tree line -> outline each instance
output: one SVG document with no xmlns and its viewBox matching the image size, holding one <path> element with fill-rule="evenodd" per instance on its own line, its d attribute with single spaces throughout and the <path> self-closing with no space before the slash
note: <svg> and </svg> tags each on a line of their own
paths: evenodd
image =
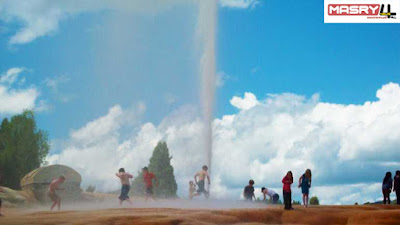
<svg viewBox="0 0 400 225">
<path fill-rule="evenodd" d="M 48 133 L 38 128 L 35 117 L 35 113 L 31 110 L 26 110 L 20 114 L 15 115 L 10 118 L 3 118 L 0 127 L 0 174 L 1 178 L 0 185 L 15 189 L 20 189 L 20 180 L 29 172 L 39 167 L 45 162 L 45 158 L 49 152 L 50 146 L 48 139 Z"/>
</svg>

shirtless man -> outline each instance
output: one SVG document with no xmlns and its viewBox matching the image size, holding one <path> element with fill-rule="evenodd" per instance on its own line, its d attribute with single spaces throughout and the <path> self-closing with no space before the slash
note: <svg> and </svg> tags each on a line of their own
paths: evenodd
<svg viewBox="0 0 400 225">
<path fill-rule="evenodd" d="M 61 202 L 61 198 L 56 194 L 56 190 L 64 190 L 63 188 L 59 188 L 59 185 L 63 183 L 65 181 L 65 177 L 64 176 L 60 176 L 60 177 L 52 181 L 50 184 L 48 192 L 48 195 L 53 202 L 52 207 L 51 205 L 50 212 L 57 204 L 58 210 L 60 210 Z"/>
<path fill-rule="evenodd" d="M 205 190 L 205 179 L 207 178 L 209 186 L 210 184 L 210 179 L 209 175 L 207 171 L 208 171 L 208 168 L 205 164 L 202 168 L 202 170 L 197 173 L 194 177 L 194 179 L 197 186 L 198 184 L 198 189 L 196 194 L 193 196 L 198 196 L 202 194 L 203 193 L 207 199 L 209 196 L 209 192 Z M 197 180 L 197 177 L 199 177 L 199 180 Z"/>
<path fill-rule="evenodd" d="M 131 204 L 132 204 L 131 200 L 129 198 L 128 194 L 130 190 L 130 184 L 129 179 L 131 179 L 134 177 L 130 174 L 125 172 L 124 168 L 120 168 L 118 173 L 116 173 L 116 176 L 120 179 L 122 187 L 121 188 L 121 193 L 119 197 L 119 203 L 121 206 L 124 200 L 125 202 L 125 200 Z"/>
</svg>

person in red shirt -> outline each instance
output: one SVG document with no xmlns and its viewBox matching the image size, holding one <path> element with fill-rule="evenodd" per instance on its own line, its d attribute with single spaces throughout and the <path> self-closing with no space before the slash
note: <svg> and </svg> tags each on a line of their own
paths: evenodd
<svg viewBox="0 0 400 225">
<path fill-rule="evenodd" d="M 283 193 L 285 208 L 285 210 L 290 210 L 294 209 L 292 207 L 291 188 L 291 184 L 293 183 L 293 175 L 291 171 L 288 171 L 286 175 L 282 180 L 283 186 Z"/>
<path fill-rule="evenodd" d="M 150 196 L 154 201 L 153 183 L 153 178 L 157 184 L 157 180 L 156 176 L 153 173 L 149 172 L 147 167 L 144 167 L 142 171 L 143 171 L 143 182 L 144 180 L 146 190 L 145 195 L 145 200 L 147 201 Z"/>
</svg>

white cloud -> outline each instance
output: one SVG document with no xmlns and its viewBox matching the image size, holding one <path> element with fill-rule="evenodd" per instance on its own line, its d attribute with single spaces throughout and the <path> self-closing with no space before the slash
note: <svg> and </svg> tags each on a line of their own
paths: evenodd
<svg viewBox="0 0 400 225">
<path fill-rule="evenodd" d="M 76 0 L 63 1 L 45 0 L 4 0 L 0 2 L 0 19 L 9 24 L 16 22 L 22 26 L 10 39 L 9 44 L 25 44 L 33 41 L 38 38 L 54 33 L 58 30 L 60 22 L 62 20 L 80 13 L 94 12 L 98 12 L 106 10 L 124 11 L 144 13 L 151 15 L 172 8 L 177 4 L 189 4 L 198 1 L 176 0 L 165 0 L 161 1 L 155 0 L 138 1 L 124 0 L 115 0 L 111 1 L 107 0 L 88 0 L 84 1 Z"/>
<path fill-rule="evenodd" d="M 26 109 L 38 109 L 38 111 L 44 110 L 46 105 L 44 101 L 39 102 L 39 106 L 35 106 L 39 96 L 39 91 L 35 87 L 23 88 L 14 88 L 13 86 L 19 79 L 24 80 L 23 76 L 20 79 L 20 74 L 25 70 L 22 68 L 11 68 L 4 73 L 0 75 L 0 114 L 12 114 L 19 113 Z"/>
<path fill-rule="evenodd" d="M 400 111 L 400 87 L 396 84 L 390 83 L 382 87 L 377 93 L 378 100 L 360 105 L 344 105 L 320 102 L 318 94 L 309 99 L 302 96 L 288 93 L 268 96 L 265 100 L 258 100 L 251 92 L 231 104 L 241 109 L 238 113 L 213 120 L 213 126 L 212 191 L 214 198 L 238 198 L 242 189 L 250 178 L 255 180 L 257 187 L 267 186 L 274 189 L 280 193 L 282 176 L 290 169 L 295 175 L 294 198 L 300 201 L 300 191 L 296 187 L 297 180 L 307 167 L 313 170 L 313 184 L 310 195 L 317 195 L 323 204 L 351 204 L 377 200 L 380 196 L 380 183 L 386 171 L 395 170 L 397 165 L 385 162 L 399 162 L 398 147 L 400 143 L 399 117 Z M 181 197 L 186 195 L 188 182 L 205 161 L 205 154 L 202 146 L 203 124 L 196 108 L 187 106 L 180 109 L 163 119 L 159 125 L 148 123 L 128 128 L 132 131 L 130 137 L 121 138 L 121 133 L 125 131 L 125 118 L 129 110 L 123 110 L 119 105 L 110 109 L 107 115 L 93 121 L 71 133 L 69 144 L 59 155 L 52 155 L 49 161 L 62 163 L 72 166 L 82 173 L 85 184 L 95 183 L 101 190 L 113 190 L 119 186 L 113 174 L 120 166 L 134 172 L 146 165 L 154 147 L 159 140 L 167 141 L 170 151 Z M 252 104 L 242 103 L 250 99 Z"/>
<path fill-rule="evenodd" d="M 39 94 L 37 90 L 34 88 L 25 89 L 21 90 L 16 90 L 10 89 L 7 87 L 0 85 L 0 114 L 10 114 L 19 113 L 23 111 L 25 109 L 33 109 L 35 105 L 35 102 Z"/>
<path fill-rule="evenodd" d="M 224 72 L 222 71 L 221 71 L 216 74 L 216 83 L 215 81 L 216 87 L 223 87 L 226 81 L 230 80 L 231 78 L 231 76 L 230 76 Z"/>
<path fill-rule="evenodd" d="M 22 68 L 15 67 L 8 69 L 5 73 L 0 75 L 0 83 L 6 83 L 10 85 L 14 83 L 17 79 L 19 74 L 25 70 Z"/>
<path fill-rule="evenodd" d="M 70 82 L 70 78 L 69 77 L 65 75 L 60 75 L 62 76 L 57 76 L 50 78 L 46 78 L 44 82 L 44 83 L 50 90 L 55 100 L 65 103 L 71 101 L 71 100 L 73 97 L 74 96 L 70 94 L 66 94 L 61 91 L 60 92 L 60 87 L 62 87 L 69 82 Z"/>
<path fill-rule="evenodd" d="M 250 109 L 259 104 L 259 103 L 255 95 L 251 93 L 247 92 L 244 94 L 244 98 L 242 98 L 235 96 L 230 100 L 230 103 L 237 108 L 242 110 L 246 110 Z"/>
<path fill-rule="evenodd" d="M 60 75 L 62 76 L 58 76 L 51 78 L 46 78 L 45 81 L 45 85 L 55 91 L 58 91 L 60 85 L 63 84 L 64 84 L 70 81 L 70 78 L 65 75 Z"/>
<path fill-rule="evenodd" d="M 88 0 L 84 1 L 78 0 L 61 1 L 47 0 L 2 0 L 0 3 L 0 19 L 8 24 L 14 24 L 15 22 L 21 26 L 12 37 L 8 40 L 11 45 L 26 44 L 31 42 L 38 38 L 57 32 L 61 21 L 80 13 L 92 13 L 110 10 L 115 11 L 123 11 L 143 13 L 150 15 L 170 9 L 179 4 L 197 4 L 203 1 L 195 0 L 165 0 L 161 1 L 157 0 L 136 1 L 126 0 Z M 220 0 L 221 7 L 239 8 L 237 9 L 253 8 L 260 2 L 256 0 Z"/>
<path fill-rule="evenodd" d="M 48 103 L 46 100 L 39 100 L 37 105 L 36 105 L 34 109 L 35 109 L 36 112 L 41 112 L 48 111 L 52 109 L 52 106 L 49 104 Z"/>
<path fill-rule="evenodd" d="M 120 106 L 113 106 L 109 111 L 107 115 L 99 118 L 86 124 L 86 125 L 78 130 L 71 132 L 71 138 L 75 141 L 82 142 L 85 144 L 89 145 L 98 141 L 105 138 L 108 134 L 115 132 L 121 125 L 121 121 L 118 120 L 121 116 L 123 112 Z"/>
<path fill-rule="evenodd" d="M 321 204 L 330 204 L 334 205 L 347 204 L 352 204 L 356 203 L 361 204 L 368 202 L 374 202 L 381 197 L 381 183 L 362 183 L 360 184 L 339 185 L 329 186 L 319 186 L 312 189 L 312 196 L 317 196 L 319 199 Z M 298 195 L 300 195 L 300 191 L 298 191 Z"/>
<path fill-rule="evenodd" d="M 257 5 L 261 3 L 257 0 L 220 0 L 220 4 L 222 7 L 235 8 L 244 9 L 249 8 L 253 8 L 257 6 Z"/>
</svg>

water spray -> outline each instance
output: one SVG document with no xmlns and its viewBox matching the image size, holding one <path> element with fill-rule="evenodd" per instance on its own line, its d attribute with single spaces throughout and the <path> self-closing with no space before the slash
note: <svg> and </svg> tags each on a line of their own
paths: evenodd
<svg viewBox="0 0 400 225">
<path fill-rule="evenodd" d="M 206 160 L 205 162 L 209 169 L 208 173 L 211 173 L 212 163 L 212 126 L 213 112 L 215 100 L 215 85 L 216 77 L 215 73 L 216 69 L 216 37 L 217 15 L 217 1 L 213 0 L 201 0 L 199 3 L 198 34 L 200 34 L 202 47 L 200 71 L 201 81 L 201 97 L 202 113 L 204 124 L 204 133 L 203 137 L 204 139 L 203 144 Z"/>
</svg>

